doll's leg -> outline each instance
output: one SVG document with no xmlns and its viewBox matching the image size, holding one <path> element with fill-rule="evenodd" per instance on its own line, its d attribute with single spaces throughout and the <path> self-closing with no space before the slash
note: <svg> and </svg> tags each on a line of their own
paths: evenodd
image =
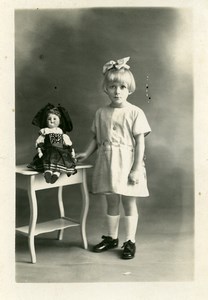
<svg viewBox="0 0 208 300">
<path fill-rule="evenodd" d="M 55 183 L 58 179 L 60 176 L 60 172 L 56 171 L 57 172 L 53 172 L 51 178 L 51 184 Z"/>
<path fill-rule="evenodd" d="M 48 170 L 47 169 L 44 173 L 44 177 L 46 182 L 49 183 L 51 183 L 52 171 Z"/>
</svg>

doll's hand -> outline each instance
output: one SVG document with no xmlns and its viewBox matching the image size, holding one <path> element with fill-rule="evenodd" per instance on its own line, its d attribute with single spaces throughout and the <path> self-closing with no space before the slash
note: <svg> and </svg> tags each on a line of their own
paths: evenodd
<svg viewBox="0 0 208 300">
<path fill-rule="evenodd" d="M 38 153 L 38 157 L 41 158 L 43 155 L 43 153 Z"/>
<path fill-rule="evenodd" d="M 134 185 L 139 183 L 139 176 L 140 172 L 138 171 L 131 171 L 129 174 L 128 179 L 129 183 Z"/>
<path fill-rule="evenodd" d="M 84 152 L 82 153 L 78 153 L 76 154 L 76 158 L 78 162 L 82 162 L 87 158 L 87 154 Z"/>
<path fill-rule="evenodd" d="M 38 153 L 38 157 L 41 158 L 43 155 L 43 153 L 41 149 L 39 148 L 37 149 Z"/>
<path fill-rule="evenodd" d="M 74 158 L 75 160 L 76 156 L 75 153 L 74 148 L 72 148 L 71 153 L 72 158 Z"/>
</svg>

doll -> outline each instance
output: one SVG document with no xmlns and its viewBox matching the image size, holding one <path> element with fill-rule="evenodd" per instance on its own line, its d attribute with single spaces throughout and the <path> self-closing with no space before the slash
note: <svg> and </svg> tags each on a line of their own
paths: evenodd
<svg viewBox="0 0 208 300">
<path fill-rule="evenodd" d="M 45 107 L 40 110 L 35 116 L 32 122 L 33 125 L 40 127 L 39 136 L 36 141 L 36 147 L 37 153 L 28 167 L 40 172 L 44 173 L 44 176 L 47 183 L 55 183 L 59 177 L 62 172 L 67 174 L 68 177 L 76 173 L 76 162 L 75 153 L 70 137 L 65 133 L 71 131 L 73 127 L 72 122 L 67 111 L 59 105 L 55 108 L 52 104 L 48 103 Z"/>
</svg>

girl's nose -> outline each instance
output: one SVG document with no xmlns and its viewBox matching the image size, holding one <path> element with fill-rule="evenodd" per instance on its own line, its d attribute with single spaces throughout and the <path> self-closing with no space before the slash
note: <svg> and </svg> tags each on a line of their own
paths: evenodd
<svg viewBox="0 0 208 300">
<path fill-rule="evenodd" d="M 120 93 L 120 88 L 118 87 L 115 88 L 115 92 L 116 94 Z"/>
</svg>

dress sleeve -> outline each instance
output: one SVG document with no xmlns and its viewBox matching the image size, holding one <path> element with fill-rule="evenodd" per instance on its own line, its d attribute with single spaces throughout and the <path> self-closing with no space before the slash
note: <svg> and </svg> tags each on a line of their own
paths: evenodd
<svg viewBox="0 0 208 300">
<path fill-rule="evenodd" d="M 36 148 L 38 148 L 40 144 L 41 145 L 44 143 L 45 137 L 44 135 L 40 134 L 38 138 L 36 139 L 36 143 L 35 144 Z"/>
<path fill-rule="evenodd" d="M 96 125 L 98 122 L 98 118 L 99 110 L 97 110 L 94 117 L 91 127 L 91 131 L 95 136 L 96 134 L 96 129 L 97 125 Z"/>
<path fill-rule="evenodd" d="M 65 145 L 67 146 L 71 146 L 72 145 L 72 141 L 71 140 L 67 134 L 63 134 L 63 140 Z"/>
<path fill-rule="evenodd" d="M 136 117 L 133 124 L 133 135 L 135 136 L 142 133 L 146 136 L 147 135 L 151 132 L 151 129 L 146 117 L 143 111 L 143 110 L 140 109 L 136 115 Z"/>
<path fill-rule="evenodd" d="M 94 135 L 96 131 L 95 128 L 95 118 L 92 123 L 91 130 L 91 131 Z"/>
</svg>

